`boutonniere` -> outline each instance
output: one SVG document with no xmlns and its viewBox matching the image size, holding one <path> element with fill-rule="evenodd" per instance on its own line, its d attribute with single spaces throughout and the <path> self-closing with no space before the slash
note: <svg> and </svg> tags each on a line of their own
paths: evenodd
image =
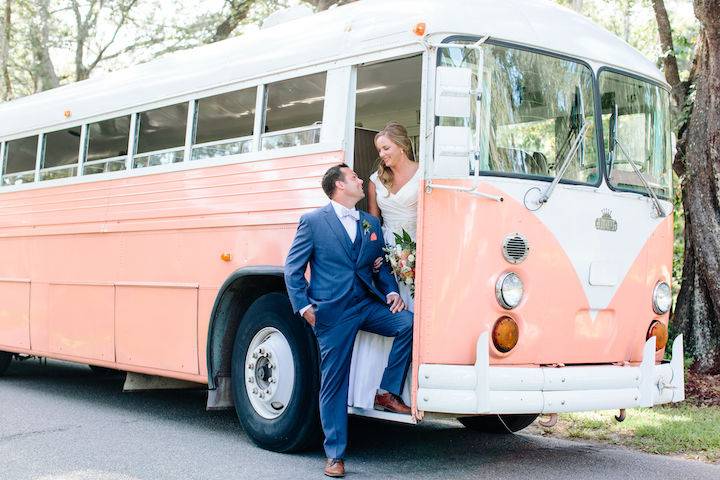
<svg viewBox="0 0 720 480">
<path fill-rule="evenodd" d="M 365 219 L 362 222 L 362 226 L 363 232 L 364 234 L 368 234 L 368 232 L 370 232 L 372 227 L 369 221 Z"/>
</svg>

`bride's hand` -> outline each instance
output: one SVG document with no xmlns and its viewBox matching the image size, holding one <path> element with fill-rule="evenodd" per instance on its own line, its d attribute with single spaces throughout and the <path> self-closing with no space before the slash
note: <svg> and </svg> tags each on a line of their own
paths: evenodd
<svg viewBox="0 0 720 480">
<path fill-rule="evenodd" d="M 384 262 L 383 257 L 377 257 L 373 265 L 373 273 L 378 273 L 383 263 Z"/>
</svg>

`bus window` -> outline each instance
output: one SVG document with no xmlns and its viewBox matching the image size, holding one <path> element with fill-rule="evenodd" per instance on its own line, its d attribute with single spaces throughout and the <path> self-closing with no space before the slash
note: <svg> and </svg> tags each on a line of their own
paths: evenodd
<svg viewBox="0 0 720 480">
<path fill-rule="evenodd" d="M 87 156 L 83 166 L 83 174 L 88 175 L 123 170 L 125 169 L 130 125 L 130 115 L 125 116 L 94 123 L 88 125 L 87 136 L 88 134 Z"/>
<path fill-rule="evenodd" d="M 378 154 L 374 144 L 374 135 L 390 122 L 399 122 L 406 128 L 416 150 L 419 131 L 421 100 L 421 83 L 422 55 L 416 55 L 411 57 L 358 66 L 357 71 L 356 102 L 353 168 L 363 180 L 366 193 L 366 197 L 358 203 L 358 208 L 367 209 L 367 191 L 370 175 L 376 170 Z M 414 151 L 416 159 L 418 150 Z"/>
<path fill-rule="evenodd" d="M 34 136 L 6 142 L 5 158 L 3 164 L 2 185 L 16 185 L 34 182 L 38 142 L 38 136 Z"/>
<path fill-rule="evenodd" d="M 249 152 L 252 142 L 257 88 L 249 88 L 239 91 L 235 91 L 198 100 L 195 139 L 191 157 L 192 160 L 225 156 Z"/>
<path fill-rule="evenodd" d="M 41 161 L 40 180 L 47 180 L 77 176 L 80 142 L 81 127 L 78 126 L 67 130 L 57 131 L 45 134 L 44 139 L 44 149 L 43 156 Z"/>
<path fill-rule="evenodd" d="M 476 101 L 471 103 L 472 112 L 469 118 L 439 117 L 439 124 L 443 126 L 470 126 L 473 139 L 478 138 L 479 171 L 502 175 L 535 177 L 551 181 L 567 157 L 570 161 L 562 179 L 579 183 L 598 184 L 600 177 L 598 166 L 598 151 L 595 133 L 594 99 L 591 69 L 576 62 L 538 53 L 497 45 L 483 44 L 481 59 L 476 51 L 450 48 L 441 50 L 439 62 L 441 66 L 470 68 L 473 72 L 472 90 L 481 89 L 480 112 L 476 112 Z M 574 143 L 578 143 L 577 154 L 571 155 Z M 474 167 L 468 163 L 468 174 L 474 174 Z M 481 82 L 477 81 L 480 67 L 481 71 Z M 582 139 L 577 136 L 585 128 Z"/>
<path fill-rule="evenodd" d="M 137 148 L 133 163 L 133 168 L 139 168 L 183 162 L 188 108 L 187 102 L 173 105 L 159 108 L 140 113 L 138 117 L 138 133 Z"/>
<path fill-rule="evenodd" d="M 315 143 L 319 142 L 324 102 L 326 78 L 326 72 L 306 76 L 273 83 L 267 86 L 264 133 L 262 137 L 262 150 L 290 147 Z"/>
</svg>

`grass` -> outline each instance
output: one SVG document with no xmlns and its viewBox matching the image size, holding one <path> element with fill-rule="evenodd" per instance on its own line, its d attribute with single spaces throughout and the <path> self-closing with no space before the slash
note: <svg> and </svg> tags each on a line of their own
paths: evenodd
<svg viewBox="0 0 720 480">
<path fill-rule="evenodd" d="M 621 423 L 616 422 L 613 417 L 618 411 L 586 412 L 560 415 L 557 425 L 550 429 L 534 424 L 534 433 L 547 436 L 586 440 L 625 446 L 656 454 L 673 455 L 715 463 L 720 461 L 720 406 L 698 406 L 685 402 L 678 404 L 651 408 L 627 410 L 626 420 Z"/>
</svg>

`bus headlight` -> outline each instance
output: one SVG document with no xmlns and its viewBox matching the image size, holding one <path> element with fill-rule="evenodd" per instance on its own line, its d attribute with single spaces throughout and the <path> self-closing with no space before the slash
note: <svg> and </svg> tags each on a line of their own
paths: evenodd
<svg viewBox="0 0 720 480">
<path fill-rule="evenodd" d="M 658 282 L 655 287 L 653 291 L 653 310 L 658 314 L 662 314 L 667 313 L 670 308 L 672 299 L 670 286 L 665 282 Z"/>
<path fill-rule="evenodd" d="M 524 291 L 523 284 L 518 275 L 512 272 L 506 272 L 500 276 L 496 284 L 496 296 L 497 300 L 502 307 L 506 309 L 513 309 L 519 304 L 522 299 Z"/>
</svg>

